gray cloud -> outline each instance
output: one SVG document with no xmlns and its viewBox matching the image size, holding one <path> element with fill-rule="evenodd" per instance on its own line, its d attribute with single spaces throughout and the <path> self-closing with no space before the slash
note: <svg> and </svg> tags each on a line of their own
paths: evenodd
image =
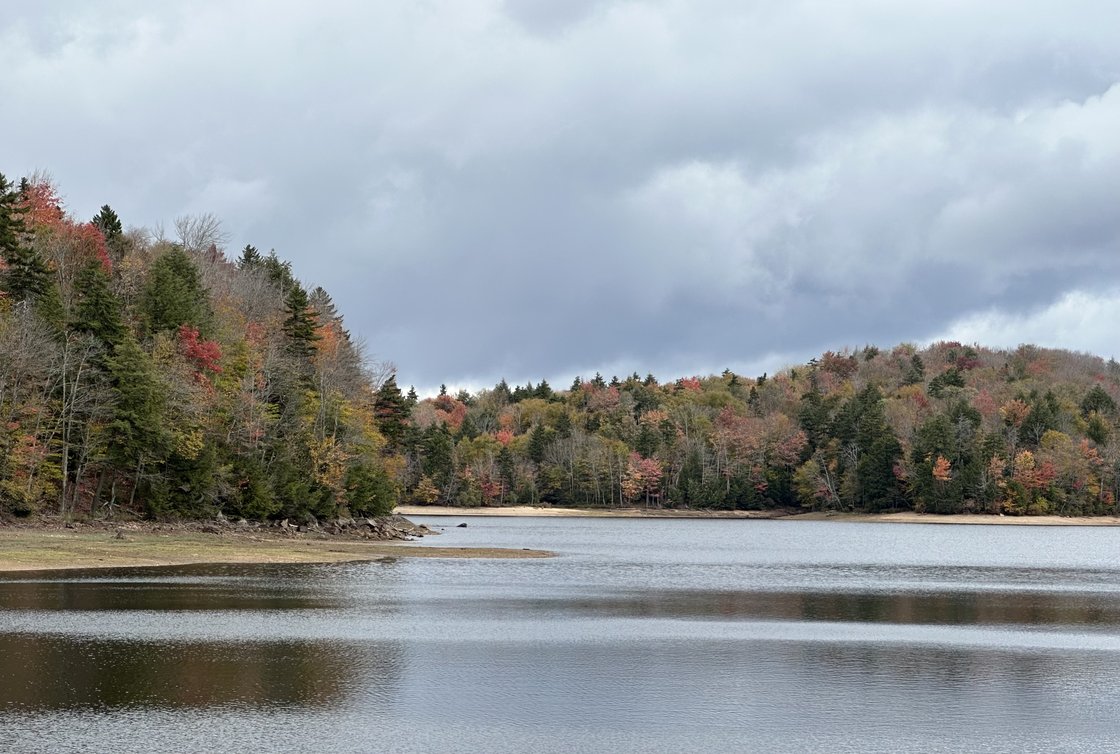
<svg viewBox="0 0 1120 754">
<path fill-rule="evenodd" d="M 1009 337 L 1020 319 L 1029 338 L 1042 340 L 1076 296 L 1090 296 L 1106 312 L 1120 275 L 1120 131 L 1120 53 L 1113 42 L 1120 12 L 1112 3 L 846 3 L 838 7 L 805 2 L 382 2 L 206 2 L 151 5 L 134 0 L 29 6 L 0 22 L 0 94 L 7 116 L 0 125 L 6 174 L 49 168 L 80 216 L 109 201 L 128 222 L 150 225 L 185 212 L 211 211 L 224 218 L 235 248 L 248 241 L 291 258 L 300 277 L 326 286 L 375 354 L 400 365 L 402 380 L 427 386 L 541 378 L 566 382 L 574 373 L 652 371 L 664 377 L 731 367 L 747 370 L 845 345 L 930 338 L 944 332 Z"/>
</svg>

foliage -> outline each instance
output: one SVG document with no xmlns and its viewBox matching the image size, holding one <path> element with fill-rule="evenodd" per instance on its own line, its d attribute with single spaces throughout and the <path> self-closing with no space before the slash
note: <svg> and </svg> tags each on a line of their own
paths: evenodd
<svg viewBox="0 0 1120 754">
<path fill-rule="evenodd" d="M 411 442 L 411 403 L 373 377 L 383 368 L 368 364 L 322 288 L 308 297 L 288 263 L 247 246 L 238 265 L 227 260 L 216 246 L 224 236 L 213 217 L 178 219 L 179 244 L 123 231 L 119 216 L 106 204 L 88 224 L 71 219 L 49 180 L 24 180 L 19 191 L 0 176 L 0 512 L 56 511 L 64 515 L 114 516 L 123 510 L 155 516 L 206 516 L 219 512 L 244 517 L 381 515 L 397 503 L 407 468 L 401 449 Z M 450 441 L 445 463 L 436 475 L 454 489 Z M 395 434 L 392 447 L 383 436 L 382 426 Z"/>
</svg>

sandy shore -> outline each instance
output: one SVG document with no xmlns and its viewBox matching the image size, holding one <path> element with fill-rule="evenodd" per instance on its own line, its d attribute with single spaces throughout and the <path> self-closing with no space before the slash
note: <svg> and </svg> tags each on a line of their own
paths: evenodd
<svg viewBox="0 0 1120 754">
<path fill-rule="evenodd" d="M 231 534 L 127 532 L 123 539 L 117 539 L 114 532 L 101 529 L 88 531 L 28 528 L 0 528 L 0 572 L 36 570 L 180 565 L 206 563 L 320 563 L 376 560 L 405 557 L 450 558 L 524 558 L 547 557 L 552 553 L 536 550 L 420 546 L 397 542 L 369 542 L 339 538 L 311 539 L 264 535 Z"/>
<path fill-rule="evenodd" d="M 1112 516 L 1090 517 L 1033 516 L 1007 516 L 980 514 L 950 514 L 946 515 L 905 512 L 880 514 L 826 513 L 820 512 L 785 514 L 779 511 L 712 511 L 628 508 L 612 509 L 585 509 L 524 506 L 469 508 L 438 506 L 399 506 L 395 512 L 406 516 L 431 515 L 454 517 L 479 516 L 609 517 L 630 518 L 702 518 L 725 519 L 770 519 L 786 521 L 846 521 L 851 522 L 983 525 L 1074 526 L 1120 526 L 1120 517 Z"/>
<path fill-rule="evenodd" d="M 495 516 L 499 517 L 522 516 L 567 517 L 659 518 L 707 518 L 766 519 L 780 517 L 783 513 L 771 511 L 704 511 L 694 510 L 629 508 L 591 509 L 521 506 L 468 508 L 464 507 L 413 505 L 397 507 L 393 513 L 406 516 L 426 515 L 447 516 Z"/>
</svg>

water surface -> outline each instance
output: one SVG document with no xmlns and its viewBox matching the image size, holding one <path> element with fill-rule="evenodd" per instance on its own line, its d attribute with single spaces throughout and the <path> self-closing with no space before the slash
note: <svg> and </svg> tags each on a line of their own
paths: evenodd
<svg viewBox="0 0 1120 754">
<path fill-rule="evenodd" d="M 446 528 L 428 544 L 553 549 L 558 557 L 543 560 L 407 559 L 363 564 L 187 567 L 11 576 L 0 581 L 0 751 L 362 752 L 367 751 L 1120 751 L 1120 554 L 1114 529 L 713 520 L 430 518 L 422 522 Z"/>
</svg>

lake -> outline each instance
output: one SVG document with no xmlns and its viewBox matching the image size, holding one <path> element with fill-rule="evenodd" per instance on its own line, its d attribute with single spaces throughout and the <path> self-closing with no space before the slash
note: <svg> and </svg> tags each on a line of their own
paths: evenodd
<svg viewBox="0 0 1120 754">
<path fill-rule="evenodd" d="M 952 526 L 833 522 L 663 519 L 414 517 L 444 530 L 425 544 L 550 549 L 558 556 L 547 560 L 408 559 L 363 564 L 182 567 L 0 577 L 0 751 L 11 752 L 710 752 L 741 751 L 900 752 L 1116 752 L 1120 744 L 1120 530 L 1107 527 Z"/>
</svg>

